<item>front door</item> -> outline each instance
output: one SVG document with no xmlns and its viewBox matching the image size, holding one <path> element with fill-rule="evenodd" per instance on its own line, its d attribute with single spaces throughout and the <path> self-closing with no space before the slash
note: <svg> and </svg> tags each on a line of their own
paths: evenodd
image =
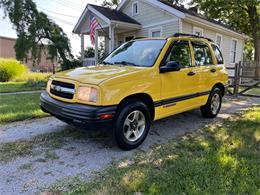
<svg viewBox="0 0 260 195">
<path fill-rule="evenodd" d="M 191 51 L 191 46 L 189 41 L 175 41 L 172 45 L 170 49 L 163 62 L 163 65 L 167 64 L 167 62 L 174 61 L 180 64 L 181 68 L 180 71 L 169 72 L 160 74 L 161 82 L 162 83 L 161 90 L 161 101 L 157 104 L 160 105 L 160 116 L 164 117 L 194 108 L 198 107 L 199 103 L 198 98 L 195 97 L 199 90 L 199 74 L 197 74 L 197 70 L 193 67 Z"/>
</svg>

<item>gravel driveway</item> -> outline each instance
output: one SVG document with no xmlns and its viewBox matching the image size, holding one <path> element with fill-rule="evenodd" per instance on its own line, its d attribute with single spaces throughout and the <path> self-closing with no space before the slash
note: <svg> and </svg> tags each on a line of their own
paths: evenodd
<svg viewBox="0 0 260 195">
<path fill-rule="evenodd" d="M 149 148 L 156 144 L 164 143 L 171 139 L 189 132 L 195 131 L 206 124 L 214 122 L 222 118 L 227 118 L 233 113 L 247 108 L 255 104 L 260 104 L 260 99 L 246 98 L 241 99 L 232 99 L 226 100 L 220 113 L 217 119 L 211 120 L 202 118 L 200 114 L 199 110 L 195 110 L 174 116 L 158 121 L 153 124 L 146 140 L 140 148 L 132 151 L 123 151 L 117 148 L 111 140 L 109 133 L 93 135 L 93 132 L 88 131 L 84 132 L 77 130 L 59 121 L 52 117 L 28 121 L 13 123 L 6 125 L 0 127 L 0 144 L 17 141 L 31 140 L 36 136 L 46 135 L 55 132 L 80 132 L 80 136 L 76 136 L 72 133 L 65 136 L 61 144 L 57 147 L 44 146 L 36 144 L 32 146 L 34 153 L 23 157 L 18 157 L 10 161 L 3 163 L 0 162 L 0 194 L 33 194 L 37 193 L 42 189 L 50 186 L 60 181 L 65 181 L 78 176 L 88 179 L 92 177 L 96 172 L 103 169 L 115 160 L 121 159 L 125 157 L 129 157 L 139 150 L 149 150 Z"/>
</svg>

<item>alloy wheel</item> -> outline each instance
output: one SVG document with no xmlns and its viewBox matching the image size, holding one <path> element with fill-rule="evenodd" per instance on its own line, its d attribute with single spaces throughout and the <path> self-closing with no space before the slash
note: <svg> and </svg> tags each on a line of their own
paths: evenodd
<svg viewBox="0 0 260 195">
<path fill-rule="evenodd" d="M 134 142 L 140 138 L 143 134 L 145 129 L 146 123 L 146 119 L 144 115 L 141 111 L 137 110 L 133 111 L 126 117 L 123 127 L 124 133 L 125 138 L 129 141 L 132 142 Z"/>
<path fill-rule="evenodd" d="M 211 103 L 211 108 L 212 114 L 216 115 L 219 110 L 220 106 L 220 97 L 218 93 L 215 93 L 212 98 Z"/>
</svg>

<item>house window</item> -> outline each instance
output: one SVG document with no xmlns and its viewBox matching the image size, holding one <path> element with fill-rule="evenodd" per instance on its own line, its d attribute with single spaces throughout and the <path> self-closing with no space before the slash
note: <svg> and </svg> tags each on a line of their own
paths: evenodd
<svg viewBox="0 0 260 195">
<path fill-rule="evenodd" d="M 150 32 L 150 37 L 161 37 L 162 35 L 162 28 L 161 27 L 159 28 L 151 29 Z"/>
<path fill-rule="evenodd" d="M 194 27 L 193 30 L 193 34 L 199 36 L 203 36 L 203 29 L 198 27 Z"/>
<path fill-rule="evenodd" d="M 152 33 L 152 37 L 160 37 L 161 33 L 160 31 L 153 31 Z"/>
<path fill-rule="evenodd" d="M 134 2 L 132 5 L 132 15 L 134 16 L 139 14 L 139 3 L 138 2 Z"/>
<path fill-rule="evenodd" d="M 216 34 L 215 42 L 218 47 L 221 48 L 222 44 L 222 35 L 220 34 Z"/>
<path fill-rule="evenodd" d="M 232 38 L 231 43 L 230 57 L 230 61 L 231 63 L 235 63 L 236 62 L 237 48 L 237 40 L 233 39 Z"/>
</svg>

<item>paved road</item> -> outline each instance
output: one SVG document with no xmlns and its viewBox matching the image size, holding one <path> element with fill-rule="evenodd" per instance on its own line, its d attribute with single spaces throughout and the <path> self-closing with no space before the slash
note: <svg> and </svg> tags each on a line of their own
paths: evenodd
<svg viewBox="0 0 260 195">
<path fill-rule="evenodd" d="M 92 178 L 96 171 L 100 171 L 110 164 L 114 160 L 118 160 L 124 157 L 130 157 L 138 150 L 148 150 L 153 145 L 166 142 L 171 139 L 175 138 L 186 133 L 195 131 L 206 124 L 215 122 L 220 119 L 229 117 L 233 113 L 247 108 L 255 104 L 260 104 L 260 99 L 247 99 L 234 100 L 224 103 L 223 108 L 217 119 L 211 120 L 205 119 L 201 117 L 199 110 L 195 110 L 167 118 L 154 123 L 145 142 L 139 149 L 127 152 L 119 149 L 112 143 L 109 136 L 104 136 L 89 138 L 84 137 L 82 140 L 72 136 L 66 137 L 62 145 L 58 149 L 44 148 L 40 148 L 36 144 L 33 148 L 36 154 L 29 156 L 17 158 L 10 162 L 0 164 L 0 194 L 33 194 L 38 192 L 43 188 L 54 184 L 58 181 L 66 181 L 76 176 L 86 179 Z M 52 117 L 46 118 L 14 123 L 0 127 L 0 143 L 24 140 L 28 140 L 37 135 L 60 131 L 71 128 L 73 128 L 59 121 Z M 48 159 L 45 154 L 50 153 L 57 155 L 52 159 Z M 94 132 L 83 132 L 89 134 Z"/>
</svg>

